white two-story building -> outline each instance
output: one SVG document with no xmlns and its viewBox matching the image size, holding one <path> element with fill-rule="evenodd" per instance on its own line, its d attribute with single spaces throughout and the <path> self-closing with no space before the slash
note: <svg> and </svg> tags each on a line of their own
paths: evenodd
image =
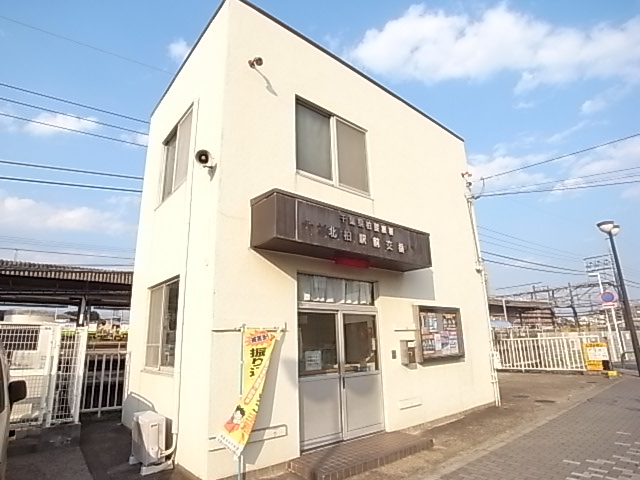
<svg viewBox="0 0 640 480">
<path fill-rule="evenodd" d="M 240 326 L 285 328 L 271 362 L 255 430 L 243 454 L 246 471 L 286 462 L 307 449 L 381 431 L 405 429 L 494 402 L 496 391 L 492 378 L 487 303 L 463 172 L 467 171 L 464 143 L 460 137 L 350 65 L 244 0 L 223 1 L 152 114 L 134 276 L 129 346 L 131 358 L 123 421 L 130 426 L 135 411 L 153 410 L 169 418 L 174 461 L 203 479 L 218 479 L 235 474 L 236 465 L 231 454 L 214 439 L 238 401 Z M 207 154 L 198 164 L 195 153 L 204 150 Z"/>
</svg>

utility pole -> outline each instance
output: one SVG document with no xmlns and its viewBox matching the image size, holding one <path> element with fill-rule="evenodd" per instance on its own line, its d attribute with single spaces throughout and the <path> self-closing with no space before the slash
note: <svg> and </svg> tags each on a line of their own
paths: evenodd
<svg viewBox="0 0 640 480">
<path fill-rule="evenodd" d="M 570 298 L 570 307 L 573 313 L 574 321 L 577 327 L 579 333 L 581 329 L 581 326 L 579 320 L 577 311 L 575 306 L 574 303 L 573 291 L 570 283 L 568 283 L 568 290 Z"/>
</svg>

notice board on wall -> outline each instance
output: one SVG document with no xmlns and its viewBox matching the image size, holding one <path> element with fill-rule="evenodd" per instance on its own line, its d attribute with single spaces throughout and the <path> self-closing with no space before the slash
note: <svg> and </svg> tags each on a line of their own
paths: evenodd
<svg viewBox="0 0 640 480">
<path fill-rule="evenodd" d="M 464 356 L 464 344 L 462 336 L 462 330 L 460 310 L 456 308 L 452 308 L 425 306 L 417 306 L 415 314 L 416 318 L 416 354 L 418 361 L 422 363 L 437 359 L 459 358 Z"/>
</svg>

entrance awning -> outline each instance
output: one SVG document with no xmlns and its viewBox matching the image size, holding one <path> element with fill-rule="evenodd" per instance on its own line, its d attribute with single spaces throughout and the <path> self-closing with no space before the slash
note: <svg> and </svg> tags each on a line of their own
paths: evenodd
<svg viewBox="0 0 640 480">
<path fill-rule="evenodd" d="M 251 201 L 252 214 L 251 244 L 253 248 L 294 254 L 335 261 L 339 263 L 353 264 L 402 272 L 428 268 L 432 265 L 429 237 L 427 233 L 335 206 L 329 205 L 279 190 L 272 190 Z"/>
</svg>

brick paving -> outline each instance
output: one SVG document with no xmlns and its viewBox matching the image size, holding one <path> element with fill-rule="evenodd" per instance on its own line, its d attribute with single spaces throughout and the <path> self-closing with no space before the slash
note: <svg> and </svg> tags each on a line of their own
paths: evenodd
<svg viewBox="0 0 640 480">
<path fill-rule="evenodd" d="M 564 413 L 554 419 L 470 462 L 439 477 L 440 480 L 582 480 L 587 479 L 626 480 L 640 480 L 640 379 L 628 377 L 616 382 L 613 386 Z"/>
</svg>

